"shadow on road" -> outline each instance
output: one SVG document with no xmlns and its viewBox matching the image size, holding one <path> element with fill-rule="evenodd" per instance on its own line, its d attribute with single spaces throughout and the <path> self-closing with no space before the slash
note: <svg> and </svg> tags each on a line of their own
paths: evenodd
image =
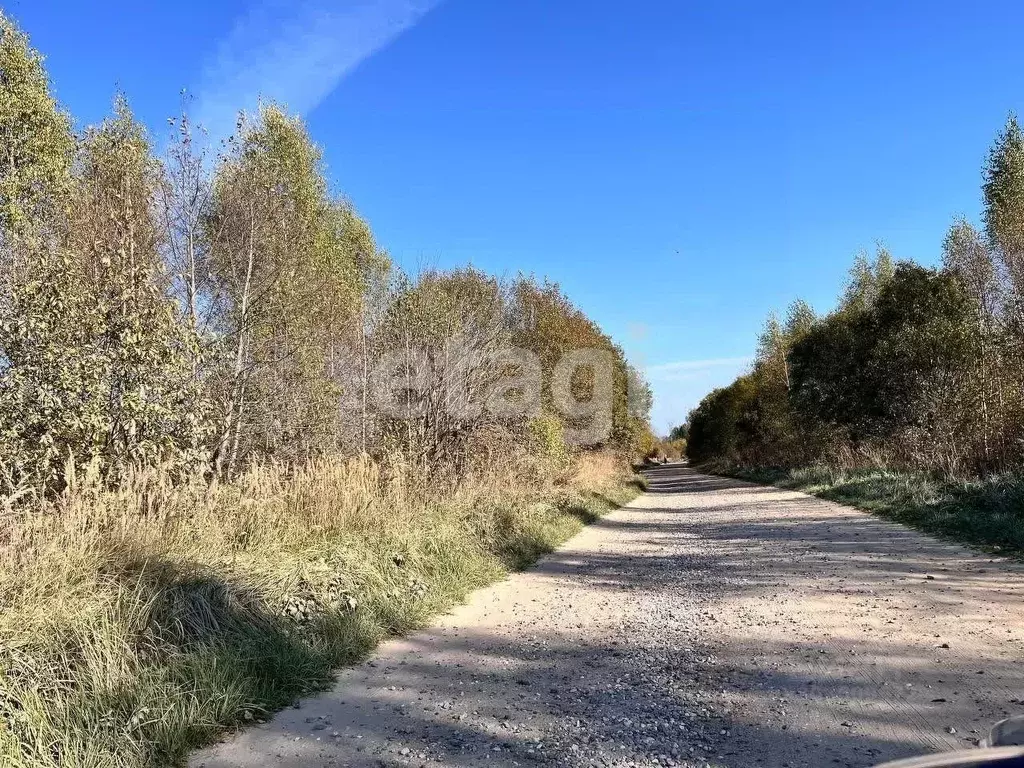
<svg viewBox="0 0 1024 768">
<path fill-rule="evenodd" d="M 583 537 L 542 560 L 524 578 L 568 595 L 563 613 L 529 621 L 529 604 L 514 606 L 502 631 L 471 625 L 421 631 L 375 661 L 344 672 L 327 705 L 287 713 L 261 728 L 280 749 L 276 762 L 207 758 L 207 768 L 278 765 L 290 767 L 412 765 L 594 765 L 767 766 L 866 766 L 925 752 L 970 746 L 988 724 L 1019 711 L 1024 672 L 1015 654 L 972 643 L 973 636 L 992 631 L 993 611 L 1018 611 L 1022 594 L 1021 568 L 799 493 L 706 476 L 672 465 L 645 471 L 651 493 L 620 512 L 596 522 Z M 584 594 L 593 602 L 585 615 L 575 602 Z M 922 622 L 908 635 L 902 616 Z M 800 612 L 808 605 L 825 606 L 818 614 Z"/>
</svg>

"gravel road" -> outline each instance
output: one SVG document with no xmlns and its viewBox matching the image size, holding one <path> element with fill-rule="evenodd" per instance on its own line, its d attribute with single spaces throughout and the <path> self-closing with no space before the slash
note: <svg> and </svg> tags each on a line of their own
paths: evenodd
<svg viewBox="0 0 1024 768">
<path fill-rule="evenodd" d="M 888 759 L 971 746 L 996 719 L 1024 712 L 1024 610 L 1024 569 L 1019 565 L 934 539 L 856 511 L 801 494 L 712 477 L 673 464 L 649 471 L 650 491 L 586 530 L 532 569 L 480 591 L 429 630 L 382 646 L 371 660 L 340 673 L 335 688 L 194 757 L 193 768 L 364 766 L 730 766 L 869 766 Z"/>
</svg>

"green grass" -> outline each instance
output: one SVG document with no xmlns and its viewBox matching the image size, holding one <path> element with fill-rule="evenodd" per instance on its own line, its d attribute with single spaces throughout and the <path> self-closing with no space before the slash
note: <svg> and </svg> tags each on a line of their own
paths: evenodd
<svg viewBox="0 0 1024 768">
<path fill-rule="evenodd" d="M 606 460 L 583 481 L 554 485 L 510 477 L 505 488 L 491 480 L 431 501 L 422 501 L 408 488 L 379 479 L 373 467 L 325 464 L 298 475 L 265 474 L 250 483 L 190 495 L 168 490 L 159 505 L 137 488 L 117 494 L 76 491 L 54 508 L 41 509 L 22 522 L 21 540 L 8 543 L 0 582 L 0 764 L 30 768 L 148 768 L 182 765 L 190 752 L 228 729 L 264 719 L 297 698 L 329 687 L 334 670 L 366 656 L 380 640 L 419 628 L 471 592 L 535 561 L 594 520 L 638 494 L 635 482 Z M 288 609 L 301 604 L 306 614 L 290 615 Z"/>
<path fill-rule="evenodd" d="M 1024 475 L 1009 473 L 971 481 L 940 480 L 928 475 L 874 470 L 846 471 L 822 466 L 793 469 L 715 467 L 708 468 L 715 473 L 803 492 L 861 509 L 935 535 L 1019 557 L 1024 555 Z"/>
</svg>

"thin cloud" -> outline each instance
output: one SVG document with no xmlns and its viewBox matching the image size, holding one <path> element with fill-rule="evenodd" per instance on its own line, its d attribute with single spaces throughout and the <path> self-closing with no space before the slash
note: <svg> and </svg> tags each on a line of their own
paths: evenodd
<svg viewBox="0 0 1024 768">
<path fill-rule="evenodd" d="M 237 22 L 204 66 L 197 91 L 195 119 L 207 129 L 213 138 L 222 138 L 233 131 L 239 110 L 254 111 L 260 99 L 285 103 L 291 111 L 304 115 L 320 104 L 349 73 L 418 22 L 439 0 L 261 0 Z"/>
<path fill-rule="evenodd" d="M 646 367 L 646 374 L 651 380 L 664 381 L 672 381 L 691 380 L 697 378 L 715 369 L 726 368 L 735 370 L 743 367 L 752 362 L 752 357 L 732 357 L 728 358 L 721 358 L 698 360 L 678 361 Z"/>
<path fill-rule="evenodd" d="M 709 359 L 676 361 L 647 367 L 645 372 L 653 390 L 654 404 L 652 411 L 652 423 L 659 434 L 667 434 L 671 428 L 684 422 L 689 412 L 713 389 L 726 385 L 751 365 L 753 357 L 724 357 Z"/>
</svg>

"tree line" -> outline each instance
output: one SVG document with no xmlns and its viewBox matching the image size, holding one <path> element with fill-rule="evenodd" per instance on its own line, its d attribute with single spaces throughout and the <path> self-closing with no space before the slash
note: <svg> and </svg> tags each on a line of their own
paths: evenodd
<svg viewBox="0 0 1024 768">
<path fill-rule="evenodd" d="M 122 96 L 102 124 L 75 134 L 71 119 L 54 100 L 41 57 L 8 18 L 0 20 L 0 491 L 59 490 L 68 465 L 92 467 L 111 482 L 139 465 L 229 478 L 254 462 L 300 462 L 324 453 L 398 455 L 425 471 L 465 473 L 477 456 L 498 451 L 559 455 L 566 450 L 562 432 L 590 414 L 562 410 L 546 384 L 537 403 L 503 410 L 469 407 L 497 379 L 523 373 L 505 350 L 528 350 L 547 383 L 566 352 L 583 349 L 602 350 L 610 361 L 608 430 L 601 442 L 628 449 L 649 438 L 650 390 L 616 344 L 554 284 L 526 276 L 504 281 L 469 267 L 410 276 L 397 269 L 349 200 L 330 192 L 320 152 L 300 120 L 273 103 L 239 119 L 236 134 L 213 148 L 186 114 L 170 121 L 173 136 L 161 156 Z M 570 372 L 568 386 L 577 405 L 605 384 L 582 365 Z M 392 390 L 392 408 L 378 408 L 381 386 Z M 509 403 L 525 397 L 524 388 L 506 387 Z M 375 380 L 386 360 L 387 382 Z"/>
<path fill-rule="evenodd" d="M 716 460 L 745 466 L 791 468 L 820 462 L 847 467 L 880 467 L 928 472 L 951 478 L 975 477 L 1019 469 L 1024 461 L 1024 192 L 1024 134 L 1012 115 L 999 133 L 984 164 L 982 227 L 957 217 L 944 238 L 940 266 L 932 268 L 905 261 L 895 262 L 886 249 L 856 257 L 845 289 L 834 310 L 820 317 L 802 300 L 791 305 L 783 319 L 771 315 L 761 333 L 753 367 L 727 387 L 711 392 L 688 417 L 688 454 L 696 463 Z"/>
</svg>

